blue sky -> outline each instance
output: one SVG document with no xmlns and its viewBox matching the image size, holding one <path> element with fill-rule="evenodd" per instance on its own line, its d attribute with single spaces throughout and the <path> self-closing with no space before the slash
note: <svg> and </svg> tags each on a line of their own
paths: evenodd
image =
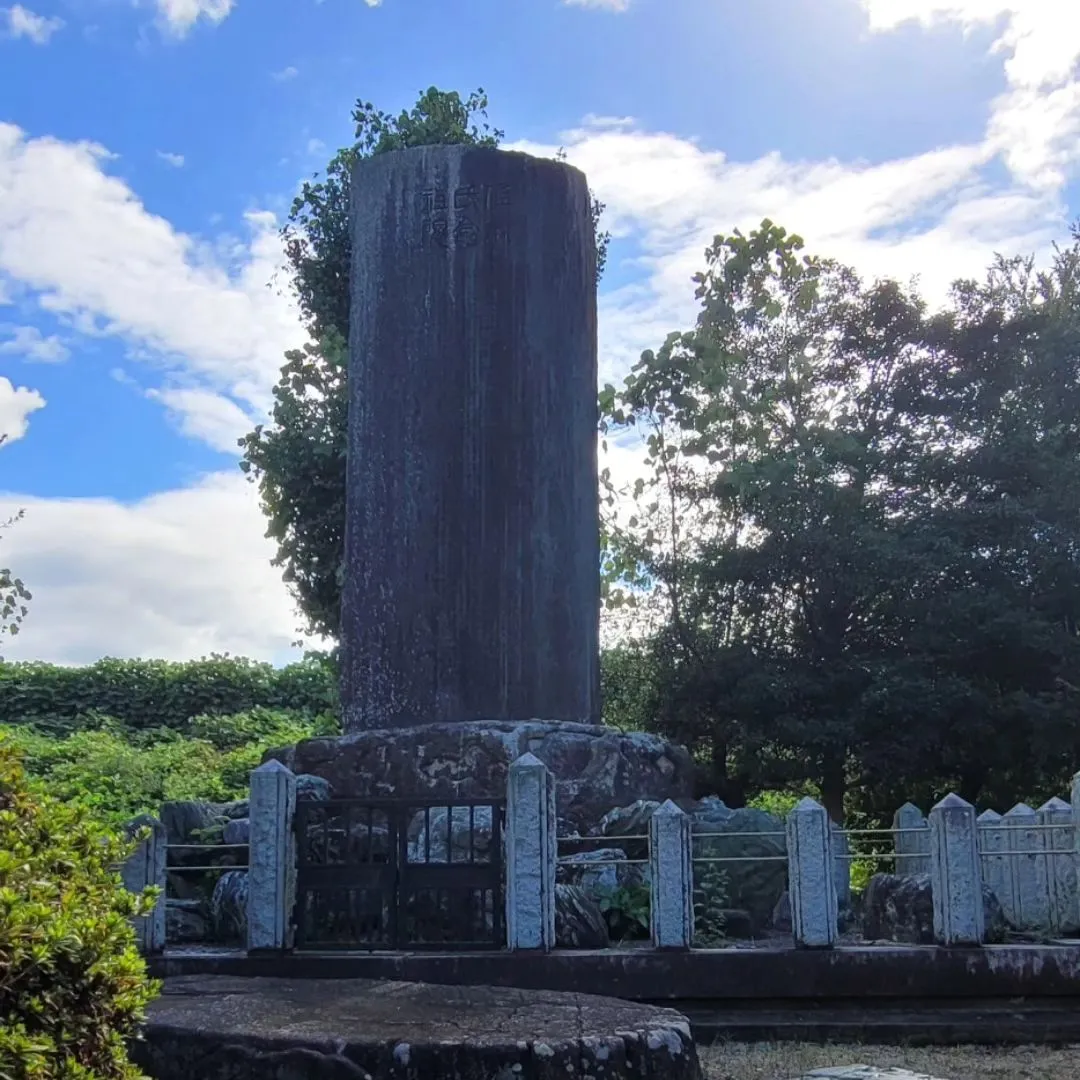
<svg viewBox="0 0 1080 1080">
<path fill-rule="evenodd" d="M 979 273 L 995 251 L 1045 253 L 1080 210 L 1080 17 L 1071 4 L 1021 0 L 385 0 L 33 0 L 0 10 L 0 433 L 0 515 L 25 507 L 25 519 L 2 535 L 0 565 L 12 565 L 36 594 L 25 630 L 6 650 L 8 657 L 84 663 L 101 655 L 187 657 L 220 650 L 285 661 L 297 620 L 270 557 L 255 499 L 236 469 L 235 438 L 265 417 L 281 353 L 305 340 L 287 293 L 266 287 L 281 259 L 277 231 L 297 186 L 351 137 L 349 113 L 357 96 L 390 110 L 410 106 L 425 86 L 489 92 L 492 121 L 520 148 L 551 155 L 561 144 L 608 205 L 607 223 L 616 237 L 600 297 L 602 377 L 620 377 L 639 352 L 694 319 L 692 275 L 712 234 L 771 218 L 805 235 L 812 250 L 851 261 L 868 275 L 919 276 L 930 298 L 940 298 L 954 276 Z M 628 450 L 611 463 L 618 472 L 635 468 Z"/>
</svg>

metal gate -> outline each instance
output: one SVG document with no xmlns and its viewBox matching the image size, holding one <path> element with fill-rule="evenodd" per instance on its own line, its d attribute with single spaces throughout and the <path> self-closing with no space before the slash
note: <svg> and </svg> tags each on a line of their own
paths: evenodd
<svg viewBox="0 0 1080 1080">
<path fill-rule="evenodd" d="M 298 802 L 295 819 L 297 850 L 296 948 L 301 949 L 492 949 L 505 945 L 503 898 L 503 822 L 506 804 L 500 800 L 457 801 L 410 799 L 338 799 Z"/>
</svg>

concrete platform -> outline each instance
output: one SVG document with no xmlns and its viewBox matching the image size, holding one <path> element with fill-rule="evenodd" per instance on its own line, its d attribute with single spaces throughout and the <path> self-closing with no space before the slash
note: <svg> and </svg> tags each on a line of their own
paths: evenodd
<svg viewBox="0 0 1080 1080">
<path fill-rule="evenodd" d="M 636 948 L 614 948 L 600 951 L 564 950 L 526 956 L 503 951 L 491 952 L 299 953 L 260 955 L 217 949 L 177 949 L 149 960 L 151 972 L 160 977 L 193 974 L 288 976 L 298 978 L 371 978 L 455 985 L 481 985 L 595 993 L 630 1000 L 688 1003 L 693 1001 L 738 1002 L 782 999 L 812 1001 L 898 999 L 1080 998 L 1080 945 L 1008 945 L 955 949 L 926 946 L 845 946 L 824 950 L 784 948 L 735 948 L 678 952 Z"/>
<path fill-rule="evenodd" d="M 671 1009 L 583 994 L 484 987 L 454 987 L 358 979 L 338 980 L 188 976 L 166 980 L 162 996 L 150 1006 L 143 1039 L 132 1046 L 132 1060 L 155 1080 L 425 1080 L 565 1080 L 569 1077 L 601 1077 L 605 1080 L 702 1080 L 697 1053 L 686 1019 Z"/>
</svg>

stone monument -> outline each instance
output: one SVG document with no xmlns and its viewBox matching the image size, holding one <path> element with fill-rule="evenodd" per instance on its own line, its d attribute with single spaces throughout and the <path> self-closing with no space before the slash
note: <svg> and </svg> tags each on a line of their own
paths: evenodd
<svg viewBox="0 0 1080 1080">
<path fill-rule="evenodd" d="M 566 164 L 518 153 L 468 146 L 432 146 L 388 153 L 358 162 L 352 177 L 352 240 L 347 513 L 341 635 L 344 738 L 310 740 L 277 756 L 295 771 L 324 775 L 338 795 L 423 795 L 479 799 L 503 794 L 508 765 L 526 751 L 536 754 L 555 773 L 559 812 L 576 824 L 596 823 L 606 810 L 642 798 L 688 798 L 692 793 L 691 762 L 685 751 L 654 737 L 599 727 L 599 539 L 597 442 L 596 250 L 585 175 Z"/>
<path fill-rule="evenodd" d="M 353 176 L 346 565 L 341 633 L 343 715 L 346 731 L 463 721 L 543 719 L 595 723 L 599 717 L 599 544 L 597 442 L 596 260 L 588 190 L 584 174 L 559 162 L 485 148 L 441 146 L 390 153 L 359 162 Z"/>
</svg>

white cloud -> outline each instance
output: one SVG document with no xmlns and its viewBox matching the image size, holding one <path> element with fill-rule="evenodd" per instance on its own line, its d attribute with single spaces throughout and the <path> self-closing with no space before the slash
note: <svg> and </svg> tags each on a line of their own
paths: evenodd
<svg viewBox="0 0 1080 1080">
<path fill-rule="evenodd" d="M 197 439 L 222 452 L 234 455 L 238 453 L 238 440 L 253 428 L 255 420 L 227 396 L 203 389 L 193 388 L 167 388 L 146 390 L 147 396 L 163 403 L 184 434 Z"/>
<path fill-rule="evenodd" d="M 213 24 L 219 24 L 227 18 L 235 5 L 235 0 L 155 0 L 160 19 L 169 32 L 178 37 L 184 37 L 201 18 Z"/>
<path fill-rule="evenodd" d="M 256 489 L 237 474 L 208 475 L 191 488 L 159 494 L 127 505 L 108 499 L 43 499 L 0 493 L 0 520 L 24 507 L 25 517 L 4 535 L 4 557 L 35 595 L 21 634 L 4 649 L 7 659 L 39 659 L 65 663 L 87 663 L 104 656 L 186 659 L 220 651 L 279 662 L 295 657 L 290 647 L 297 621 L 277 570 L 271 568 L 272 544 L 263 538 L 265 524 L 257 505 Z"/>
<path fill-rule="evenodd" d="M 185 163 L 185 159 L 184 155 L 170 152 L 162 151 L 158 150 L 157 153 L 158 158 L 171 166 L 177 168 L 182 168 Z"/>
<path fill-rule="evenodd" d="M 15 38 L 24 37 L 38 45 L 46 45 L 52 35 L 65 25 L 64 20 L 58 17 L 48 17 L 37 14 L 17 4 L 9 8 L 0 8 L 0 13 L 6 22 L 6 35 Z"/>
<path fill-rule="evenodd" d="M 562 137 L 570 162 L 584 169 L 594 190 L 607 205 L 605 225 L 637 245 L 634 283 L 604 290 L 599 301 L 602 377 L 618 382 L 643 349 L 658 346 L 669 331 L 690 327 L 697 312 L 690 277 L 704 266 L 703 252 L 717 232 L 753 228 L 766 216 L 805 236 L 809 250 L 851 262 L 868 276 L 919 277 L 931 299 L 942 299 L 955 276 L 980 274 L 996 252 L 1025 252 L 1044 247 L 1063 232 L 1062 209 L 1055 194 L 1010 184 L 994 190 L 982 177 L 993 151 L 982 144 L 948 148 L 874 165 L 842 161 L 794 162 L 774 153 L 748 162 L 731 161 L 724 154 L 674 136 L 607 124 L 566 132 Z M 554 153 L 555 146 L 516 144 L 535 153 Z"/>
<path fill-rule="evenodd" d="M 43 308 L 65 318 L 81 331 L 118 336 L 156 365 L 184 375 L 185 384 L 228 395 L 256 414 L 267 409 L 284 350 L 305 340 L 290 299 L 265 286 L 283 261 L 274 216 L 254 211 L 247 216 L 248 235 L 244 244 L 231 243 L 226 250 L 179 232 L 163 219 L 150 214 L 125 184 L 105 171 L 109 153 L 93 143 L 65 143 L 52 138 L 29 139 L 13 125 L 0 124 L 0 271 L 29 289 Z M 188 400 L 201 406 L 203 399 L 173 398 L 173 408 Z"/>
<path fill-rule="evenodd" d="M 630 0 L 562 0 L 564 6 L 571 6 L 618 12 L 624 12 L 628 10 Z"/>
<path fill-rule="evenodd" d="M 381 6 L 383 0 L 365 0 L 366 5 L 370 7 L 376 7 Z"/>
<path fill-rule="evenodd" d="M 299 73 L 298 69 L 294 66 L 290 65 L 279 71 L 272 73 L 271 77 L 276 81 L 282 82 L 294 79 Z"/>
<path fill-rule="evenodd" d="M 24 387 L 15 387 L 9 379 L 0 375 L 0 435 L 6 436 L 5 446 L 27 434 L 29 415 L 45 406 L 45 399 L 35 390 Z"/>
<path fill-rule="evenodd" d="M 959 23 L 964 29 L 990 28 L 995 36 L 990 52 L 1001 55 L 1008 89 L 991 103 L 986 144 L 1002 155 L 1014 176 L 1036 187 L 1055 188 L 1063 184 L 1080 160 L 1080 80 L 1077 69 L 1080 58 L 1080 4 L 1064 0 L 860 0 L 868 16 L 871 31 L 886 32 L 912 20 L 928 28 L 943 22 Z"/>
<path fill-rule="evenodd" d="M 6 340 L 0 339 L 0 354 L 11 354 L 23 356 L 28 359 L 47 363 L 65 361 L 70 355 L 70 350 L 57 335 L 44 336 L 36 326 L 16 326 L 0 324 L 0 335 L 7 334 Z"/>
</svg>

